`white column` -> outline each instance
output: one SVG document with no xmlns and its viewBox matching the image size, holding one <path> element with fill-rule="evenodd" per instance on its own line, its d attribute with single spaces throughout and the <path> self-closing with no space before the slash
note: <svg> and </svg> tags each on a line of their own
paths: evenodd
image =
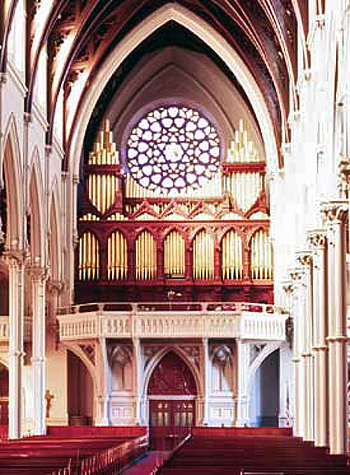
<svg viewBox="0 0 350 475">
<path fill-rule="evenodd" d="M 33 299 L 33 354 L 32 358 L 33 376 L 33 413 L 34 435 L 43 435 L 46 433 L 45 414 L 46 407 L 45 394 L 46 379 L 45 376 L 45 340 L 46 330 L 45 307 L 45 289 L 47 274 L 47 268 L 34 264 L 31 268 Z"/>
<path fill-rule="evenodd" d="M 14 257 L 9 252 L 8 256 L 9 270 L 9 438 L 14 439 L 22 436 L 23 428 L 23 403 L 22 392 L 23 380 L 22 376 L 23 366 L 23 358 L 24 354 L 23 349 L 24 317 L 24 263 L 23 259 Z"/>
<path fill-rule="evenodd" d="M 106 338 L 99 338 L 99 350 L 97 353 L 97 366 L 100 370 L 98 372 L 99 376 L 98 389 L 98 395 L 96 399 L 97 410 L 96 412 L 97 416 L 95 419 L 95 424 L 99 426 L 110 426 L 110 413 L 109 415 L 110 405 L 111 378 L 109 361 L 107 351 Z M 99 313 L 102 311 L 100 306 L 99 308 Z"/>
<path fill-rule="evenodd" d="M 204 337 L 203 342 L 204 365 L 204 385 L 205 389 L 204 400 L 204 408 L 203 425 L 208 425 L 210 417 L 209 409 L 210 391 L 211 387 L 210 374 L 210 363 L 209 346 L 208 339 Z"/>
<path fill-rule="evenodd" d="M 250 344 L 242 341 L 241 339 L 236 339 L 237 347 L 237 358 L 238 362 L 237 367 L 237 375 L 238 379 L 237 383 L 237 404 L 236 427 L 244 427 L 248 422 L 248 417 L 249 403 L 247 391 L 247 378 L 249 367 L 249 356 Z"/>
<path fill-rule="evenodd" d="M 302 331 L 302 350 L 301 354 L 304 379 L 304 398 L 305 402 L 304 411 L 305 422 L 304 429 L 304 437 L 306 441 L 314 441 L 314 400 L 313 377 L 313 362 L 312 347 L 313 325 L 313 300 L 312 277 L 312 257 L 311 252 L 307 251 L 297 252 L 297 261 L 305 270 L 301 296 L 303 300 L 301 309 L 303 313 Z"/>
<path fill-rule="evenodd" d="M 327 373 L 328 351 L 326 339 L 327 333 L 327 286 L 326 247 L 326 230 L 313 230 L 308 233 L 308 239 L 313 255 L 313 309 L 314 321 L 313 344 L 312 349 L 314 356 L 314 380 L 315 428 L 315 446 L 327 447 L 329 443 L 328 434 L 329 431 L 328 422 L 329 403 L 327 381 Z"/>
<path fill-rule="evenodd" d="M 293 432 L 296 437 L 304 437 L 304 428 L 305 418 L 304 413 L 305 401 L 303 397 L 303 388 L 304 384 L 301 361 L 302 339 L 302 325 L 301 302 L 301 290 L 303 275 L 303 270 L 300 268 L 294 268 L 289 271 L 289 275 L 293 283 L 292 295 L 293 297 L 291 305 L 291 314 L 293 317 L 293 357 L 292 361 L 293 365 L 294 392 L 293 396 L 294 404 L 294 421 Z"/>
<path fill-rule="evenodd" d="M 141 346 L 140 339 L 135 337 L 133 340 L 134 348 L 134 359 L 135 381 L 135 422 L 138 426 L 142 424 L 142 361 Z"/>
<path fill-rule="evenodd" d="M 346 246 L 344 221 L 348 212 L 348 203 L 344 201 L 334 201 L 321 204 L 326 223 L 328 248 L 328 335 L 327 339 L 329 347 L 329 370 L 328 374 L 330 414 L 329 420 L 330 454 L 345 454 L 347 450 L 347 347 L 346 320 L 345 284 L 346 274 Z"/>
</svg>

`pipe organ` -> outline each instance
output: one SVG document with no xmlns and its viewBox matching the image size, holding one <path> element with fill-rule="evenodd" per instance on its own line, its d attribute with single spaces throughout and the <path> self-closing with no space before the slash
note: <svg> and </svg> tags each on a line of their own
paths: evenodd
<svg viewBox="0 0 350 475">
<path fill-rule="evenodd" d="M 273 302 L 272 288 L 273 268 L 271 245 L 269 239 L 269 212 L 265 194 L 265 161 L 260 158 L 241 121 L 227 153 L 219 156 L 219 140 L 210 123 L 200 119 L 193 113 L 189 128 L 199 148 L 189 142 L 187 149 L 177 142 L 182 136 L 174 130 L 170 138 L 159 144 L 159 155 L 163 154 L 162 163 L 146 158 L 156 149 L 156 145 L 137 144 L 137 138 L 148 130 L 144 122 L 132 137 L 132 168 L 125 162 L 121 163 L 108 121 L 103 122 L 92 151 L 88 153 L 84 171 L 85 182 L 81 202 L 79 225 L 79 245 L 77 251 L 77 301 L 99 299 L 101 294 L 105 300 L 166 300 L 170 288 L 187 300 L 241 300 L 247 298 L 247 291 L 251 301 Z M 170 124 L 176 118 L 179 125 L 183 117 L 170 116 L 181 113 L 173 108 L 166 118 Z M 155 123 L 157 116 L 153 115 L 151 125 Z M 208 141 L 202 140 L 206 130 Z M 200 130 L 194 131 L 198 122 Z M 191 164 L 192 156 L 197 160 Z M 188 108 L 187 115 L 193 112 Z"/>
<path fill-rule="evenodd" d="M 183 237 L 176 231 L 172 230 L 166 237 L 164 241 L 164 275 L 166 276 L 179 278 L 185 276 L 185 245 Z"/>
<path fill-rule="evenodd" d="M 89 232 L 85 232 L 79 239 L 79 264 L 78 269 L 79 275 L 79 279 L 83 281 L 86 280 L 95 280 L 99 279 L 100 273 L 99 245 L 99 243 L 96 237 L 93 233 Z"/>
<path fill-rule="evenodd" d="M 142 231 L 140 235 L 137 237 L 135 245 L 136 275 L 136 280 L 151 280 L 155 278 L 157 270 L 157 259 L 156 244 L 154 238 L 150 232 L 146 231 Z"/>
<path fill-rule="evenodd" d="M 239 234 L 232 230 L 226 233 L 222 241 L 221 253 L 222 255 L 222 278 L 226 280 L 238 279 L 242 279 L 243 275 L 243 257 L 242 240 Z"/>
<path fill-rule="evenodd" d="M 272 279 L 273 277 L 272 250 L 271 245 L 269 238 L 269 234 L 264 230 L 259 230 L 252 235 L 251 246 L 251 271 L 253 279 Z"/>
<path fill-rule="evenodd" d="M 212 236 L 204 230 L 201 230 L 195 237 L 193 243 L 193 276 L 194 280 L 212 280 L 214 277 L 214 245 Z"/>
<path fill-rule="evenodd" d="M 125 280 L 127 276 L 128 269 L 127 250 L 127 244 L 126 240 L 124 236 L 120 231 L 116 231 L 111 234 L 108 239 L 107 244 L 107 276 L 108 280 Z"/>
</svg>

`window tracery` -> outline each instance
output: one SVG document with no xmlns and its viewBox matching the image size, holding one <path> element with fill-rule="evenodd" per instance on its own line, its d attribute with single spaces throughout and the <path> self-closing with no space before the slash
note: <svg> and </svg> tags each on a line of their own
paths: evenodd
<svg viewBox="0 0 350 475">
<path fill-rule="evenodd" d="M 132 130 L 128 139 L 126 152 L 128 169 L 136 182 L 143 187 L 153 191 L 157 191 L 164 195 L 176 195 L 198 189 L 215 176 L 219 170 L 221 150 L 220 139 L 217 131 L 207 118 L 195 109 L 183 106 L 171 105 L 160 107 L 150 112 L 142 118 Z"/>
</svg>

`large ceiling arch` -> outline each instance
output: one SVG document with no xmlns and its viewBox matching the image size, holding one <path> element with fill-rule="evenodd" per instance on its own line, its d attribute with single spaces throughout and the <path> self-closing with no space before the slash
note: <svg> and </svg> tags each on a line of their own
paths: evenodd
<svg viewBox="0 0 350 475">
<path fill-rule="evenodd" d="M 279 157 L 274 123 L 264 96 L 251 72 L 237 51 L 222 36 L 215 28 L 211 26 L 203 19 L 188 9 L 176 3 L 168 3 L 152 13 L 140 23 L 135 26 L 114 48 L 96 72 L 93 83 L 94 87 L 85 88 L 69 141 L 70 145 L 68 167 L 70 167 L 74 174 L 78 174 L 81 154 L 83 146 L 84 135 L 91 115 L 95 105 L 102 92 L 112 75 L 133 50 L 155 31 L 170 21 L 176 22 L 186 28 L 208 45 L 221 59 L 233 73 L 244 90 L 256 115 L 265 146 L 268 167 L 272 170 L 277 169 L 279 165 Z"/>
</svg>

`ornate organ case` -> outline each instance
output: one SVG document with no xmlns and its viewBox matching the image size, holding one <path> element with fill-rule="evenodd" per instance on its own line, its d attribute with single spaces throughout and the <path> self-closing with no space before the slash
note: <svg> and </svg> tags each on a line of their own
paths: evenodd
<svg viewBox="0 0 350 475">
<path fill-rule="evenodd" d="M 272 252 L 269 237 L 269 218 L 265 187 L 265 161 L 261 160 L 247 136 L 242 122 L 227 153 L 220 156 L 218 138 L 211 124 L 191 109 L 185 109 L 185 118 L 192 114 L 185 131 L 190 135 L 185 137 L 173 126 L 174 141 L 164 142 L 157 156 L 157 145 L 145 143 L 144 134 L 152 130 L 159 139 L 161 132 L 156 128 L 157 116 L 147 115 L 148 125 L 141 121 L 130 134 L 126 155 L 120 160 L 108 121 L 104 121 L 84 168 L 84 178 L 78 225 L 79 241 L 76 251 L 76 301 L 80 303 L 96 301 L 251 301 L 273 303 L 273 273 Z M 169 108 L 163 108 L 159 116 L 181 124 L 180 108 L 176 108 L 177 117 L 172 117 Z M 209 138 L 203 140 L 203 134 L 197 133 L 198 123 Z M 188 142 L 188 149 L 178 145 L 180 139 Z M 160 165 L 153 156 L 164 159 Z"/>
</svg>

